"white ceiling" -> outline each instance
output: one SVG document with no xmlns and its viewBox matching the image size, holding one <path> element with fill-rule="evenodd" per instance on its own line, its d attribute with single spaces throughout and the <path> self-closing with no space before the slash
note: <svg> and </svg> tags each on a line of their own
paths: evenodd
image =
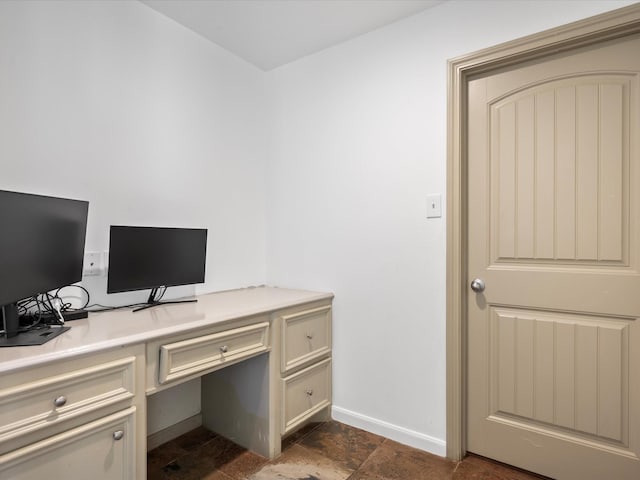
<svg viewBox="0 0 640 480">
<path fill-rule="evenodd" d="M 440 3 L 445 0 L 139 0 L 147 5 L 260 68 L 267 71 L 419 12 Z"/>
</svg>

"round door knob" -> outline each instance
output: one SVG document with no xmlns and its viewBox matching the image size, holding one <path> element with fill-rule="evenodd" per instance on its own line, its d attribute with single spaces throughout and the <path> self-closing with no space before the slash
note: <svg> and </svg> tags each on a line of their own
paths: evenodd
<svg viewBox="0 0 640 480">
<path fill-rule="evenodd" d="M 58 408 L 64 406 L 67 402 L 67 398 L 64 396 L 58 396 L 60 397 L 56 397 L 53 402 L 55 407 Z"/>
<path fill-rule="evenodd" d="M 113 438 L 116 442 L 117 441 L 121 440 L 124 436 L 124 432 L 123 430 L 119 430 L 114 432 L 113 433 Z"/>
<path fill-rule="evenodd" d="M 227 353 L 228 351 L 228 347 L 225 345 L 224 345 L 220 347 L 220 351 L 223 353 Z"/>
<path fill-rule="evenodd" d="M 313 339 L 314 335 L 311 333 L 307 333 L 306 336 L 306 338 L 310 340 Z"/>
<path fill-rule="evenodd" d="M 471 283 L 471 288 L 474 292 L 479 293 L 483 292 L 484 291 L 486 286 L 484 281 L 482 279 L 476 278 Z"/>
<path fill-rule="evenodd" d="M 309 390 L 305 390 L 307 391 L 305 392 L 307 396 L 312 396 L 313 394 L 313 390 L 311 389 L 307 389 Z"/>
</svg>

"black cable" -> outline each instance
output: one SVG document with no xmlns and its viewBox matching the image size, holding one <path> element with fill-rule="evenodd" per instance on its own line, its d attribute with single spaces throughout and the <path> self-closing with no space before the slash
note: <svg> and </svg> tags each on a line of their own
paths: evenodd
<svg viewBox="0 0 640 480">
<path fill-rule="evenodd" d="M 19 315 L 24 318 L 31 317 L 35 320 L 29 325 L 21 327 L 20 331 L 27 331 L 37 328 L 48 327 L 40 324 L 44 316 L 53 315 L 55 311 L 51 300 L 58 298 L 62 301 L 61 312 L 80 310 L 85 310 L 88 312 L 101 312 L 128 308 L 132 308 L 147 305 L 147 302 L 142 302 L 118 306 L 108 306 L 96 303 L 90 305 L 90 293 L 86 288 L 80 285 L 69 285 L 58 288 L 53 294 L 47 292 L 30 297 L 17 302 Z M 72 307 L 72 303 L 68 302 L 63 302 L 60 293 L 62 289 L 73 287 L 81 289 L 86 295 L 86 300 L 83 306 L 78 309 Z M 160 300 L 168 290 L 165 285 L 157 297 L 156 301 Z"/>
<path fill-rule="evenodd" d="M 90 299 L 90 295 L 88 291 L 85 287 L 78 285 L 68 285 L 58 288 L 53 294 L 47 292 L 30 297 L 17 302 L 18 314 L 24 321 L 31 320 L 30 324 L 21 326 L 19 330 L 21 332 L 32 330 L 38 328 L 47 328 L 49 325 L 41 325 L 44 317 L 50 315 L 54 315 L 56 311 L 53 305 L 53 299 L 59 299 L 61 303 L 61 312 L 80 310 L 72 307 L 72 303 L 63 301 L 59 294 L 63 288 L 73 287 L 81 289 L 87 296 L 84 306 L 79 309 L 84 309 L 89 303 Z"/>
<path fill-rule="evenodd" d="M 52 300 L 54 297 L 48 292 L 47 291 L 44 295 L 43 293 L 44 297 L 45 305 L 49 304 L 48 305 L 50 313 L 51 312 L 52 312 L 56 309 L 53 307 Z"/>
<path fill-rule="evenodd" d="M 68 302 L 63 304 L 62 310 L 63 312 L 68 311 L 78 310 L 82 310 L 87 308 L 90 302 L 90 294 L 88 290 L 84 287 L 80 285 L 70 285 L 61 287 L 56 290 L 54 297 L 61 298 L 59 295 L 60 291 L 65 288 L 78 288 L 82 290 L 86 295 L 86 300 L 83 306 L 77 309 L 76 308 L 72 308 L 72 304 Z"/>
<path fill-rule="evenodd" d="M 34 318 L 34 321 L 30 324 L 25 326 L 21 326 L 18 331 L 22 332 L 29 331 L 38 328 L 43 328 L 40 324 L 43 316 L 42 302 L 37 295 L 23 300 L 17 303 L 18 305 L 19 311 L 22 318 L 26 318 L 30 316 Z M 30 310 L 37 308 L 37 313 L 30 314 Z"/>
</svg>

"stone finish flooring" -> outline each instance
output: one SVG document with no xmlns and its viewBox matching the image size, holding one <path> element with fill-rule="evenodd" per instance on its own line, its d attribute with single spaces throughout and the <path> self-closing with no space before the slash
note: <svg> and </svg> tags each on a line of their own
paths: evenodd
<svg viewBox="0 0 640 480">
<path fill-rule="evenodd" d="M 232 442 L 201 427 L 192 431 L 149 452 L 147 458 L 148 480 L 381 480 L 531 480 L 544 478 L 479 457 L 471 455 L 457 463 L 398 443 L 380 436 L 333 421 L 308 426 L 284 440 L 282 455 L 272 461 L 248 451 Z"/>
</svg>

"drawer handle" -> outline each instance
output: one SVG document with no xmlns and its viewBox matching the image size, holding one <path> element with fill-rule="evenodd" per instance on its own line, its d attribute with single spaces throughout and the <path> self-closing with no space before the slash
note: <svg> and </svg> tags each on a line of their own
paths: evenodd
<svg viewBox="0 0 640 480">
<path fill-rule="evenodd" d="M 228 349 L 229 348 L 225 345 L 224 345 L 220 347 L 220 351 L 223 353 L 227 353 Z"/>
<path fill-rule="evenodd" d="M 314 336 L 313 333 L 307 333 L 306 336 L 306 338 L 310 340 L 313 339 Z"/>
<path fill-rule="evenodd" d="M 116 442 L 117 441 L 121 440 L 124 436 L 124 431 L 122 430 L 118 430 L 113 433 L 113 438 Z"/>
<path fill-rule="evenodd" d="M 64 406 L 67 402 L 67 398 L 64 396 L 58 396 L 53 400 L 54 407 L 58 408 Z"/>
<path fill-rule="evenodd" d="M 307 389 L 309 390 L 305 390 L 307 391 L 305 392 L 307 396 L 312 396 L 313 394 L 313 390 L 311 389 Z"/>
</svg>

